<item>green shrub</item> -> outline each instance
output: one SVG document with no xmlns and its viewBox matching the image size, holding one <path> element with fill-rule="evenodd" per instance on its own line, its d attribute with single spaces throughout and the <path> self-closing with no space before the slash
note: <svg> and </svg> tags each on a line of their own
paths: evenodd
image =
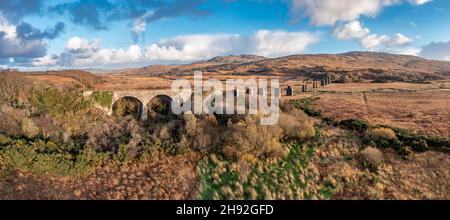
<svg viewBox="0 0 450 220">
<path fill-rule="evenodd" d="M 412 148 L 408 146 L 403 146 L 398 152 L 398 153 L 403 159 L 408 160 L 412 159 L 414 156 L 414 152 Z"/>
<path fill-rule="evenodd" d="M 124 144 L 120 144 L 118 149 L 116 153 L 114 154 L 114 158 L 115 160 L 120 162 L 124 162 L 128 160 L 128 146 Z"/>
<path fill-rule="evenodd" d="M 336 123 L 336 119 L 333 117 L 325 117 L 323 118 L 322 119 L 322 123 L 326 124 L 327 125 L 332 125 Z"/>
<path fill-rule="evenodd" d="M 320 110 L 318 110 L 314 109 L 312 105 L 315 100 L 316 99 L 310 98 L 306 98 L 304 99 L 294 100 L 290 102 L 293 106 L 305 112 L 308 116 L 313 117 L 320 117 L 321 115 L 321 114 Z"/>
<path fill-rule="evenodd" d="M 88 109 L 92 104 L 89 100 L 85 100 L 81 92 L 77 91 L 63 91 L 56 89 L 52 88 L 42 89 L 32 89 L 30 92 L 30 96 L 29 98 L 32 105 L 42 112 L 47 112 L 53 115 L 58 115 L 69 113 L 80 112 Z"/>
<path fill-rule="evenodd" d="M 346 119 L 348 120 L 343 120 L 339 122 L 339 126 L 340 126 L 346 129 L 353 130 L 362 133 L 367 131 L 369 127 L 369 125 L 368 121 L 359 119 Z"/>
<path fill-rule="evenodd" d="M 74 146 L 52 143 L 54 142 L 39 140 L 34 141 L 16 140 L 14 142 L 0 150 L 0 174 L 6 174 L 13 170 L 19 169 L 39 175 L 44 175 L 49 174 L 61 176 L 67 176 L 78 177 L 87 174 L 96 166 L 104 161 L 107 156 L 107 154 L 96 152 L 93 147 L 87 146 L 80 148 Z"/>
<path fill-rule="evenodd" d="M 411 146 L 414 151 L 419 152 L 423 152 L 428 150 L 429 149 L 428 145 L 427 140 L 430 139 L 427 135 L 421 134 L 416 133 L 410 130 L 403 129 L 399 128 L 391 128 L 395 131 L 398 138 L 401 142 L 405 145 Z"/>
<path fill-rule="evenodd" d="M 427 143 L 429 147 L 434 147 L 443 150 L 450 150 L 450 138 L 437 137 L 431 136 L 427 138 Z"/>
<path fill-rule="evenodd" d="M 395 132 L 391 129 L 389 128 L 380 127 L 370 130 L 367 134 L 367 138 L 366 136 L 367 142 L 372 143 L 376 146 L 382 148 L 392 148 L 398 150 L 402 147 L 402 143 L 397 139 Z"/>
<path fill-rule="evenodd" d="M 418 139 L 420 140 L 415 140 L 411 142 L 412 149 L 417 152 L 424 152 L 428 150 L 429 149 L 428 146 L 427 142 L 423 139 Z"/>
<path fill-rule="evenodd" d="M 110 91 L 96 91 L 94 92 L 93 92 L 91 97 L 93 101 L 103 107 L 109 107 L 112 105 L 113 93 Z"/>
</svg>

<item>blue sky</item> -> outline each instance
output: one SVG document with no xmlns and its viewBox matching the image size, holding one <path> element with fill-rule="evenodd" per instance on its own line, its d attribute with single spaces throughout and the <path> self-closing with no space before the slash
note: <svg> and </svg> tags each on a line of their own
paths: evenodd
<svg viewBox="0 0 450 220">
<path fill-rule="evenodd" d="M 294 54 L 341 53 L 352 51 L 374 51 L 413 55 L 440 60 L 450 60 L 450 1 L 446 0 L 252 0 L 137 0 L 133 1 L 109 0 L 9 0 L 0 2 L 0 67 L 47 69 L 66 68 L 119 68 L 144 66 L 158 63 L 165 64 L 186 63 L 223 55 L 254 54 L 269 57 L 276 57 Z"/>
</svg>

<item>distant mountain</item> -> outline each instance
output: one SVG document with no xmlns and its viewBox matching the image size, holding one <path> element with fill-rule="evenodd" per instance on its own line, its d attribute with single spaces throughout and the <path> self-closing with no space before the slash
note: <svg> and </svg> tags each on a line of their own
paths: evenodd
<svg viewBox="0 0 450 220">
<path fill-rule="evenodd" d="M 236 56 L 233 55 L 229 56 L 221 56 L 215 57 L 207 61 L 207 63 L 220 63 L 224 64 L 233 63 L 238 63 L 255 62 L 268 59 L 268 58 L 262 56 L 252 55 L 244 55 Z"/>
<path fill-rule="evenodd" d="M 450 74 L 450 62 L 430 60 L 414 56 L 371 52 L 347 52 L 349 53 L 337 54 L 292 55 L 278 58 L 269 58 L 253 55 L 229 56 L 223 56 L 215 57 L 209 60 L 196 62 L 185 65 L 175 65 L 171 66 L 157 65 L 142 68 L 123 70 L 119 74 L 134 75 L 178 75 L 191 74 L 194 69 L 203 69 L 205 73 L 232 75 L 236 74 L 243 75 L 259 74 L 272 75 L 285 75 L 294 76 L 317 77 L 322 74 L 327 73 L 331 73 L 336 81 L 374 80 L 413 81 L 422 81 L 439 79 Z"/>
</svg>

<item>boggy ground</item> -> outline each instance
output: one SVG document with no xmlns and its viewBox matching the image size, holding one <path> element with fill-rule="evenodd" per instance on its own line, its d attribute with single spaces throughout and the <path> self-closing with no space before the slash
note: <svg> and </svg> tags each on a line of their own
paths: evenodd
<svg viewBox="0 0 450 220">
<path fill-rule="evenodd" d="M 384 124 L 407 129 L 411 129 L 418 132 L 447 137 L 450 137 L 450 123 L 448 119 L 450 116 L 450 90 L 444 88 L 436 88 L 437 85 L 428 85 L 397 83 L 391 84 L 373 84 L 370 86 L 363 84 L 336 84 L 329 87 L 326 92 L 316 95 L 320 98 L 313 104 L 316 108 L 322 111 L 323 115 L 335 117 L 336 119 L 359 118 L 366 119 L 372 124 Z"/>
<path fill-rule="evenodd" d="M 150 160 L 144 160 L 121 165 L 109 164 L 97 168 L 88 176 L 76 179 L 47 176 L 38 176 L 27 173 L 16 171 L 0 181 L 0 199 L 123 199 L 132 200 L 165 199 L 335 199 L 414 199 L 450 199 L 450 169 L 450 155 L 447 153 L 432 151 L 417 153 L 409 160 L 402 159 L 396 152 L 390 149 L 381 150 L 383 159 L 378 172 L 371 172 L 360 163 L 361 151 L 360 144 L 351 132 L 331 126 L 321 129 L 321 141 L 316 145 L 305 146 L 299 151 L 292 148 L 291 153 L 283 161 L 256 164 L 252 173 L 239 168 L 240 164 L 220 160 L 215 156 L 205 156 L 191 152 L 176 156 L 157 155 Z M 205 160 L 211 162 L 207 167 L 203 166 Z"/>
</svg>

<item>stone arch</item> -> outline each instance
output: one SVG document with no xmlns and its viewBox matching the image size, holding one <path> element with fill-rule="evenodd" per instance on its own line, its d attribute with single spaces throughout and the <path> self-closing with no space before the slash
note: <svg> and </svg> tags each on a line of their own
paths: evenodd
<svg viewBox="0 0 450 220">
<path fill-rule="evenodd" d="M 142 117 L 144 106 L 143 102 L 138 98 L 133 96 L 122 96 L 124 97 L 117 98 L 112 105 L 112 115 L 116 117 L 124 117 L 128 115 L 131 115 L 139 121 Z"/>
<path fill-rule="evenodd" d="M 149 119 L 165 118 L 169 117 L 173 117 L 175 116 L 171 108 L 172 101 L 172 97 L 168 95 L 162 94 L 158 94 L 150 99 L 146 105 L 145 108 L 146 113 L 146 118 Z"/>
</svg>

